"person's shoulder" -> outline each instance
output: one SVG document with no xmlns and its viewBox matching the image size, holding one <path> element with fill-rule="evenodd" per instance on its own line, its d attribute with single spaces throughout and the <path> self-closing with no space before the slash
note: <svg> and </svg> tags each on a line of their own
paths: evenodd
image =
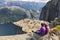
<svg viewBox="0 0 60 40">
<path fill-rule="evenodd" d="M 41 29 L 45 30 L 47 28 L 43 27 Z"/>
</svg>

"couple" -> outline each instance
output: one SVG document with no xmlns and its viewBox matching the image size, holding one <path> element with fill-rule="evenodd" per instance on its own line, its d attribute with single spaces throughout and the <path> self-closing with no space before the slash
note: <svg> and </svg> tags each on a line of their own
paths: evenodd
<svg viewBox="0 0 60 40">
<path fill-rule="evenodd" d="M 35 32 L 38 34 L 42 36 L 43 36 L 50 32 L 50 30 L 49 26 L 44 23 L 43 24 L 42 22 L 41 27 L 38 31 L 39 32 Z"/>
</svg>

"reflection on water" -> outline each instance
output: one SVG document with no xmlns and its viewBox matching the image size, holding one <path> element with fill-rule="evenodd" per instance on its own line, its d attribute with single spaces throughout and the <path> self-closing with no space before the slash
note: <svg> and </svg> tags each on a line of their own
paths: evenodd
<svg viewBox="0 0 60 40">
<path fill-rule="evenodd" d="M 22 31 L 22 28 L 16 26 L 11 23 L 6 23 L 4 24 L 0 24 L 0 36 L 6 35 L 10 35 L 21 34 L 26 33 Z"/>
</svg>

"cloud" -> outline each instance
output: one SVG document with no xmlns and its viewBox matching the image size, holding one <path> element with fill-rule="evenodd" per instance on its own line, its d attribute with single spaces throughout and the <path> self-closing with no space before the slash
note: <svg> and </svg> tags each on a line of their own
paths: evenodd
<svg viewBox="0 0 60 40">
<path fill-rule="evenodd" d="M 21 1 L 25 1 L 36 2 L 48 2 L 50 0 L 19 0 Z"/>
<path fill-rule="evenodd" d="M 48 2 L 50 0 L 5 0 L 8 1 L 25 1 L 36 2 Z"/>
<path fill-rule="evenodd" d="M 7 1 L 19 1 L 17 0 L 4 0 Z"/>
<path fill-rule="evenodd" d="M 50 0 L 41 0 L 41 2 L 48 2 Z"/>
</svg>

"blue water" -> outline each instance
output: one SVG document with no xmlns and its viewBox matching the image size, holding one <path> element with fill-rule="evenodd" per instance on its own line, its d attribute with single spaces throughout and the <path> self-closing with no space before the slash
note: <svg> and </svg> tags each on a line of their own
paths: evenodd
<svg viewBox="0 0 60 40">
<path fill-rule="evenodd" d="M 16 26 L 11 23 L 7 23 L 3 24 L 0 24 L 0 36 L 11 35 L 22 34 L 21 32 L 23 32 L 22 29 Z M 21 31 L 18 31 L 19 30 Z M 18 34 L 18 32 L 19 32 L 19 33 Z"/>
</svg>

